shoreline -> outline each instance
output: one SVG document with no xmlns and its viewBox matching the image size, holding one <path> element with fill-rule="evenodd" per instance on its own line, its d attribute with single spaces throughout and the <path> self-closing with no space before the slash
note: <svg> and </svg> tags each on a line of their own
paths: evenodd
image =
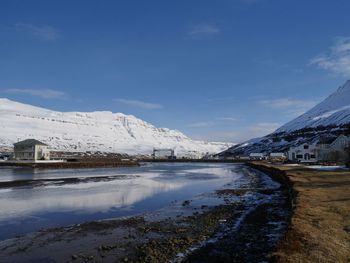
<svg viewBox="0 0 350 263">
<path fill-rule="evenodd" d="M 350 172 L 346 170 L 329 171 L 312 169 L 301 166 L 278 165 L 265 162 L 251 162 L 242 166 L 247 166 L 246 176 L 260 177 L 254 170 L 262 173 L 280 184 L 279 189 L 264 189 L 258 186 L 232 189 L 228 186 L 213 193 L 223 203 L 213 206 L 192 207 L 192 200 L 187 200 L 177 206 L 179 214 L 175 217 L 149 220 L 150 215 L 134 216 L 125 218 L 91 221 L 71 226 L 46 229 L 17 238 L 0 241 L 0 251 L 8 253 L 13 257 L 22 257 L 24 253 L 45 256 L 50 260 L 50 255 L 45 255 L 45 247 L 57 248 L 52 253 L 63 249 L 64 253 L 56 254 L 55 259 L 59 262 L 63 261 L 74 262 L 112 262 L 116 260 L 128 262 L 166 262 L 170 260 L 174 262 L 256 262 L 263 259 L 269 262 L 349 262 L 350 258 Z M 250 209 L 245 202 L 236 200 L 251 193 L 264 195 L 271 199 L 276 192 L 281 192 L 276 204 L 270 202 L 258 204 Z M 261 243 L 266 237 L 273 235 L 267 225 L 271 224 L 276 217 L 284 218 L 286 227 L 281 229 L 275 245 Z M 75 178 L 67 178 L 67 182 L 56 183 L 76 183 Z M 239 228 L 235 230 L 231 227 L 240 221 Z M 247 249 L 246 244 L 254 244 Z M 93 181 L 101 178 L 88 178 Z M 115 179 L 107 177 L 102 180 Z M 19 182 L 24 185 L 29 182 Z M 261 244 L 256 244 L 256 239 Z"/>
<path fill-rule="evenodd" d="M 201 197 L 202 203 L 197 200 L 179 200 L 166 208 L 143 215 L 125 218 L 86 222 L 80 224 L 43 230 L 12 239 L 5 240 L 0 242 L 0 249 L 2 256 L 16 262 L 26 262 L 34 259 L 43 261 L 62 262 L 205 262 L 256 262 L 263 259 L 270 261 L 272 252 L 286 229 L 289 218 L 288 201 L 281 187 L 266 175 L 257 170 L 242 165 L 242 171 L 249 180 L 249 184 L 239 188 L 229 184 L 221 187 L 214 192 Z M 216 205 L 208 205 L 215 200 Z"/>
<path fill-rule="evenodd" d="M 34 163 L 16 162 L 6 161 L 0 162 L 0 167 L 19 167 L 27 168 L 50 169 L 71 169 L 92 168 L 96 168 L 119 167 L 129 167 L 140 166 L 139 162 L 135 161 L 128 161 L 112 160 L 104 161 L 97 160 L 99 161 L 86 161 L 70 162 L 66 162 L 44 163 L 42 162 L 38 163 Z"/>
<path fill-rule="evenodd" d="M 292 209 L 292 214 L 289 226 L 285 235 L 281 240 L 276 250 L 273 254 L 273 258 L 277 262 L 350 262 L 350 171 L 327 171 L 315 170 L 299 166 L 274 165 L 272 164 L 254 162 L 248 165 L 262 171 L 274 178 L 284 183 L 289 192 L 290 205 Z"/>
</svg>

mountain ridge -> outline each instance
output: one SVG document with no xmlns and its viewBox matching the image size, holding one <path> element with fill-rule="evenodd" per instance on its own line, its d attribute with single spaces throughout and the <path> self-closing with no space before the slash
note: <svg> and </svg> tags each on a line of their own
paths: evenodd
<svg viewBox="0 0 350 263">
<path fill-rule="evenodd" d="M 34 138 L 42 141 L 50 145 L 53 150 L 62 151 L 77 151 L 82 152 L 91 151 L 112 152 L 132 154 L 150 154 L 153 147 L 168 148 L 174 148 L 178 154 L 185 154 L 191 152 L 203 154 L 207 152 L 214 153 L 224 150 L 229 144 L 212 142 L 208 142 L 192 140 L 178 130 L 173 130 L 166 128 L 158 128 L 153 125 L 134 116 L 121 113 L 114 113 L 110 111 L 76 112 L 63 112 L 55 111 L 10 100 L 6 98 L 0 98 L 0 127 L 2 131 L 0 135 L 0 145 L 8 147 L 19 140 L 30 138 Z"/>
<path fill-rule="evenodd" d="M 306 127 L 315 127 L 323 125 L 323 126 L 335 124 L 339 125 L 349 123 L 350 121 L 350 80 L 348 80 L 333 93 L 321 102 L 300 116 L 280 127 L 276 132 L 280 132 L 284 131 L 288 132 Z"/>
</svg>

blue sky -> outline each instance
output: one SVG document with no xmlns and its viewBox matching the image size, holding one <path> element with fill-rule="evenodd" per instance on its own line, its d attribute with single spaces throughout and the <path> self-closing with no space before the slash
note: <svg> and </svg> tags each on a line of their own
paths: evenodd
<svg viewBox="0 0 350 263">
<path fill-rule="evenodd" d="M 350 77 L 350 1 L 308 0 L 194 0 L 63 1 L 34 1 L 0 0 L 0 96 L 26 103 L 61 111 L 84 111 L 105 110 L 135 115 L 157 126 L 179 129 L 191 137 L 198 139 L 238 142 L 253 137 L 264 135 L 308 109 L 327 96 Z"/>
</svg>

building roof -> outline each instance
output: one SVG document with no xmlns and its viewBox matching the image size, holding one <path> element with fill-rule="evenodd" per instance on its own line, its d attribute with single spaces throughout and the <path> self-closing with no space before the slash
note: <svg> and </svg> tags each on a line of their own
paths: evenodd
<svg viewBox="0 0 350 263">
<path fill-rule="evenodd" d="M 39 145 L 48 146 L 48 145 L 39 141 L 35 139 L 27 139 L 16 143 L 14 143 L 14 146 L 30 146 Z"/>
</svg>

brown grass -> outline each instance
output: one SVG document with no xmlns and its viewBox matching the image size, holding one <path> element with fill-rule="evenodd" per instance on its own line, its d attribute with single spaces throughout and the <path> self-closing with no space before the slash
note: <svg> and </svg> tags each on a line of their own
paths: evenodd
<svg viewBox="0 0 350 263">
<path fill-rule="evenodd" d="M 283 171 L 291 182 L 295 196 L 294 211 L 290 226 L 286 234 L 274 255 L 278 262 L 350 262 L 350 171 L 319 171 L 301 167 L 291 167 L 280 165 L 263 164 L 265 168 L 276 168 Z"/>
</svg>

